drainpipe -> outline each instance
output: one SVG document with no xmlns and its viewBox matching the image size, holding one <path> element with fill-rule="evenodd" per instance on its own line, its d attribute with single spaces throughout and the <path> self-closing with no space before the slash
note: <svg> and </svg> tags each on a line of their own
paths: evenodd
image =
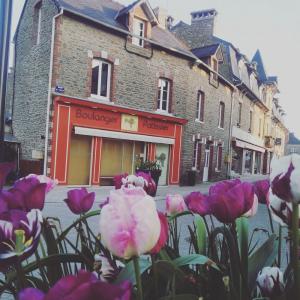
<svg viewBox="0 0 300 300">
<path fill-rule="evenodd" d="M 55 37 L 55 27 L 56 19 L 63 14 L 63 9 L 61 9 L 61 10 L 58 14 L 53 17 L 52 23 L 52 27 L 51 48 L 50 60 L 49 75 L 48 96 L 47 105 L 46 126 L 45 144 L 44 157 L 44 170 L 43 174 L 47 176 L 47 169 L 48 151 L 48 147 L 49 129 L 49 125 L 50 115 L 49 117 L 50 112 L 51 98 L 52 93 L 51 88 L 52 84 L 53 64 L 54 41 Z"/>
</svg>

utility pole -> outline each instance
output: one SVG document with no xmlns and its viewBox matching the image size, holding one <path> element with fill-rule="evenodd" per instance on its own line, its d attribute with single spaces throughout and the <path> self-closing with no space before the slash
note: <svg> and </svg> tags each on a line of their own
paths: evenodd
<svg viewBox="0 0 300 300">
<path fill-rule="evenodd" d="M 5 104 L 6 90 L 8 71 L 9 59 L 10 37 L 11 28 L 12 8 L 13 0 L 0 0 L 0 162 L 4 162 L 4 143 L 5 123 L 4 125 L 5 117 Z"/>
</svg>

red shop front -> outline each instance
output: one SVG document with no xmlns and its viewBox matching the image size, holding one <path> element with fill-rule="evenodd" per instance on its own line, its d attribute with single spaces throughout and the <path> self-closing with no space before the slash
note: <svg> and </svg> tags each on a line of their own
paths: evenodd
<svg viewBox="0 0 300 300">
<path fill-rule="evenodd" d="M 62 96 L 57 96 L 54 100 L 53 136 L 52 141 L 51 168 L 50 172 L 52 177 L 58 179 L 60 184 L 75 185 L 113 185 L 112 179 L 115 175 L 126 172 L 130 174 L 134 173 L 139 163 L 146 160 L 157 160 L 162 168 L 162 174 L 159 181 L 160 185 L 179 184 L 181 144 L 183 125 L 188 121 L 173 116 L 150 113 L 109 104 L 99 103 Z"/>
</svg>

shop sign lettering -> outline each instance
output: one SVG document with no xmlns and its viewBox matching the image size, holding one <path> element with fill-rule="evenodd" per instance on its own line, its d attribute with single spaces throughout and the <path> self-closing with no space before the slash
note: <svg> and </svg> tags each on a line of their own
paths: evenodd
<svg viewBox="0 0 300 300">
<path fill-rule="evenodd" d="M 162 130 L 167 131 L 169 127 L 168 126 L 168 125 L 163 124 L 148 120 L 144 120 L 143 123 L 143 127 L 150 128 L 148 129 Z"/>
<path fill-rule="evenodd" d="M 76 118 L 78 118 L 92 120 L 103 122 L 107 125 L 110 124 L 118 122 L 116 117 L 109 116 L 99 113 L 92 111 L 94 112 L 87 112 L 80 110 L 82 109 L 77 109 L 76 112 Z"/>
</svg>

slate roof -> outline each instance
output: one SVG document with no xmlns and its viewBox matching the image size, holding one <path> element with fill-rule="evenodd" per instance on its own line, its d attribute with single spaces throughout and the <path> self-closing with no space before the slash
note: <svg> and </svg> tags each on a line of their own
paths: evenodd
<svg viewBox="0 0 300 300">
<path fill-rule="evenodd" d="M 110 0 L 57 0 L 60 7 L 66 10 L 82 15 L 113 27 L 117 30 L 119 29 L 124 31 L 128 31 L 128 28 L 116 20 L 116 16 L 121 13 L 123 14 L 131 9 L 138 1 L 134 2 L 128 6 L 125 6 L 117 2 Z M 173 49 L 191 57 L 196 58 L 188 48 L 185 44 L 180 41 L 170 32 L 158 26 L 154 26 L 152 29 L 152 33 L 151 40 L 166 48 Z"/>
<path fill-rule="evenodd" d="M 296 145 L 300 144 L 300 140 L 296 137 L 294 133 L 289 133 L 289 139 L 288 144 L 292 144 L 294 145 L 298 144 Z"/>
<path fill-rule="evenodd" d="M 253 63 L 254 61 L 257 65 L 257 72 L 259 76 L 259 79 L 263 82 L 267 81 L 268 79 L 266 70 L 264 66 L 260 51 L 258 50 L 257 50 L 252 60 Z"/>
<path fill-rule="evenodd" d="M 202 58 L 211 56 L 215 54 L 220 45 L 218 44 L 212 44 L 214 45 L 210 45 L 198 48 L 192 50 L 193 54 L 197 56 L 197 57 L 201 59 Z"/>
</svg>

